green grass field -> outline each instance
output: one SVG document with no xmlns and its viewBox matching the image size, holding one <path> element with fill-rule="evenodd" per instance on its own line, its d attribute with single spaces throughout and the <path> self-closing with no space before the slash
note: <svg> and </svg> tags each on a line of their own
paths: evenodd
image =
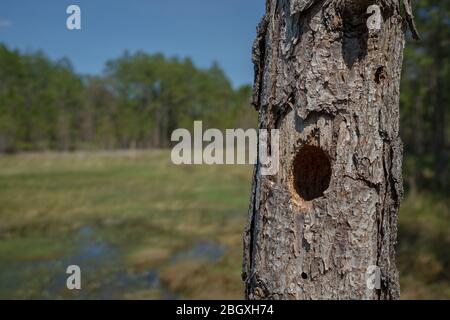
<svg viewBox="0 0 450 320">
<path fill-rule="evenodd" d="M 170 162 L 169 151 L 158 151 L 24 154 L 0 157 L 0 298 L 84 298 L 88 299 L 119 298 L 155 299 L 162 298 L 209 298 L 224 299 L 243 298 L 243 286 L 240 279 L 242 247 L 242 233 L 247 214 L 252 168 L 248 166 L 175 166 Z M 450 214 L 448 198 L 420 194 L 404 199 L 400 215 L 399 260 L 403 298 L 450 298 L 449 274 L 449 244 Z M 82 269 L 82 291 L 66 290 L 66 266 L 77 263 Z"/>
</svg>

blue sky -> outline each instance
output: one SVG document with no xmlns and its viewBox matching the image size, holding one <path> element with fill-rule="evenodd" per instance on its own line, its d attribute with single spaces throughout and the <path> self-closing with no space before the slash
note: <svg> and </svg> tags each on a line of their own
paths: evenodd
<svg viewBox="0 0 450 320">
<path fill-rule="evenodd" d="M 17 48 L 23 51 L 34 51 L 40 49 L 53 59 L 68 57 L 72 62 L 76 71 L 80 73 L 101 73 L 106 60 L 117 57 L 126 49 L 130 51 L 143 50 L 150 53 L 161 52 L 169 56 L 191 57 L 198 67 L 208 67 L 217 60 L 235 86 L 253 82 L 253 67 L 251 61 L 251 47 L 255 34 L 256 26 L 264 12 L 265 0 L 103 0 L 83 0 L 79 1 L 53 0 L 0 0 L 0 42 L 6 43 L 10 48 Z M 82 30 L 69 31 L 66 27 L 66 9 L 71 3 L 81 6 Z"/>
</svg>

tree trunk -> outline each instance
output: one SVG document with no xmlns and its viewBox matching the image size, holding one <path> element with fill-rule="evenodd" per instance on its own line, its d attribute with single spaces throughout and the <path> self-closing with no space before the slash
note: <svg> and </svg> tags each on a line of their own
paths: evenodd
<svg viewBox="0 0 450 320">
<path fill-rule="evenodd" d="M 401 173 L 402 145 L 399 135 L 399 89 L 404 40 L 404 21 L 400 15 L 399 0 L 266 0 L 266 13 L 257 29 L 257 38 L 252 49 L 255 72 L 253 103 L 259 112 L 259 129 L 280 129 L 279 146 L 267 144 L 268 151 L 279 148 L 280 160 L 278 173 L 270 176 L 262 176 L 260 162 L 255 166 L 248 224 L 244 234 L 243 278 L 246 288 L 246 297 L 250 299 L 398 299 L 400 293 L 398 274 L 395 263 L 395 249 L 397 233 L 397 214 L 403 190 Z M 373 271 L 380 279 L 379 286 L 371 284 Z"/>
</svg>

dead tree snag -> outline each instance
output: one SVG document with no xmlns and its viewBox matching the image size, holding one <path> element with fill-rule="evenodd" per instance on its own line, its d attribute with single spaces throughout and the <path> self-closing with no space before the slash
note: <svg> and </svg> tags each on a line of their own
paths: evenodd
<svg viewBox="0 0 450 320">
<path fill-rule="evenodd" d="M 246 297 L 250 299 L 398 299 L 400 294 L 398 274 L 395 264 L 395 248 L 397 233 L 397 215 L 402 193 L 402 145 L 399 135 L 399 89 L 405 30 L 399 0 L 266 0 L 266 13 L 258 27 L 253 52 L 255 71 L 253 103 L 259 113 L 259 129 L 280 129 L 280 169 L 276 175 L 261 176 L 260 165 L 255 166 L 248 223 L 244 236 L 243 280 L 246 286 Z M 379 286 L 368 286 L 368 270 L 379 270 Z M 407 20 L 416 36 L 409 1 L 405 0 Z"/>
</svg>

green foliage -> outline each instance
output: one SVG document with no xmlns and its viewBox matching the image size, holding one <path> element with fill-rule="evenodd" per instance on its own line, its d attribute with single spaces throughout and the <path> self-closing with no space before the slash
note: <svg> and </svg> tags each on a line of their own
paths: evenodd
<svg viewBox="0 0 450 320">
<path fill-rule="evenodd" d="M 0 151 L 8 151 L 54 149 L 67 150 L 73 148 L 73 137 L 77 134 L 75 125 L 78 107 L 81 103 L 82 83 L 81 79 L 73 73 L 70 63 L 66 60 L 52 62 L 40 52 L 28 55 L 21 55 L 16 51 L 11 51 L 0 44 Z"/>
<path fill-rule="evenodd" d="M 0 51 L 0 152 L 10 152 L 32 150 L 64 150 L 102 148 L 141 148 L 169 146 L 171 132 L 178 127 L 191 127 L 194 120 L 202 120 L 205 127 L 227 128 L 239 126 L 250 127 L 256 124 L 256 114 L 248 104 L 250 87 L 246 86 L 234 90 L 226 76 L 216 63 L 207 69 L 199 69 L 188 59 L 167 58 L 161 54 L 150 55 L 139 51 L 132 55 L 127 52 L 117 59 L 106 62 L 105 74 L 100 77 L 82 77 L 74 73 L 67 59 L 52 63 L 43 53 L 24 54 L 10 50 L 2 44 Z"/>
<path fill-rule="evenodd" d="M 448 57 L 450 56 L 450 2 L 433 0 L 414 1 L 416 21 L 422 39 L 418 41 L 409 40 L 406 46 L 403 69 L 400 104 L 401 108 L 401 130 L 406 152 L 405 171 L 407 178 L 407 186 L 413 190 L 418 188 L 437 189 L 449 189 L 449 150 L 450 130 L 448 126 L 450 116 L 448 110 L 450 103 L 450 65 Z"/>
</svg>

